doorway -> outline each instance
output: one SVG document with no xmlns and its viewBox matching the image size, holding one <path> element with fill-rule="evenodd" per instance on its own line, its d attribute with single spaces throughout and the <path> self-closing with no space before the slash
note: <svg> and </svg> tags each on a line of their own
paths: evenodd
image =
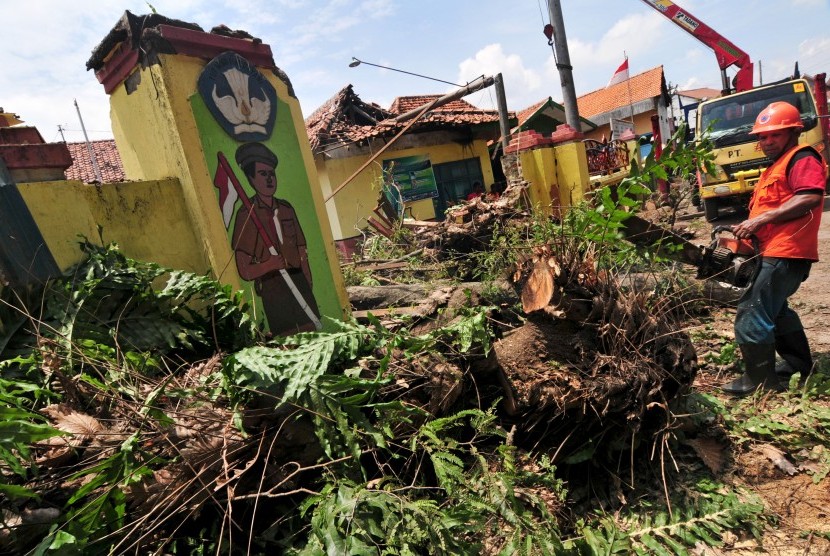
<svg viewBox="0 0 830 556">
<path fill-rule="evenodd" d="M 456 204 L 463 202 L 473 189 L 473 183 L 478 182 L 484 184 L 481 166 L 479 158 L 475 157 L 447 163 L 432 165 L 438 190 L 438 197 L 433 200 L 437 220 L 443 220 L 446 209 Z"/>
</svg>

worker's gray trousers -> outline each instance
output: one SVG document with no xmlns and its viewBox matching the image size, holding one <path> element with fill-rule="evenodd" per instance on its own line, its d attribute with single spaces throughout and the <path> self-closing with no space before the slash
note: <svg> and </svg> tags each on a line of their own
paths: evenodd
<svg viewBox="0 0 830 556">
<path fill-rule="evenodd" d="M 803 281 L 808 277 L 812 262 L 802 259 L 791 259 L 764 257 L 758 274 L 753 284 L 744 294 L 738 303 L 734 331 L 737 344 L 774 344 L 776 335 L 784 335 L 802 330 L 803 326 L 797 313 L 789 307 L 787 299 L 796 292 Z"/>
</svg>

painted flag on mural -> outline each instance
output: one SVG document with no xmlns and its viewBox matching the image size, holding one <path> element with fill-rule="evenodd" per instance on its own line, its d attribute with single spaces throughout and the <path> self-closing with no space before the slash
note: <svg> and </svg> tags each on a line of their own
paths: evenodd
<svg viewBox="0 0 830 556">
<path fill-rule="evenodd" d="M 230 170 L 227 166 L 224 160 L 220 158 L 214 179 L 214 184 L 219 190 L 219 202 L 223 217 L 224 225 L 228 230 L 233 214 L 235 205 L 238 199 L 238 194 L 230 176 Z"/>
<path fill-rule="evenodd" d="M 617 69 L 613 75 L 607 86 L 608 87 L 625 81 L 629 79 L 629 71 L 628 58 L 626 57 L 624 61 Z"/>
</svg>

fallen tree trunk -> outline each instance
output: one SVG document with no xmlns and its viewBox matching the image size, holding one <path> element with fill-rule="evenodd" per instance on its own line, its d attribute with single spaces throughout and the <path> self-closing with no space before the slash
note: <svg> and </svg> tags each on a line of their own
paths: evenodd
<svg viewBox="0 0 830 556">
<path fill-rule="evenodd" d="M 690 385 L 696 375 L 697 359 L 691 340 L 669 313 L 670 303 L 644 293 L 622 291 L 612 277 L 595 271 L 589 257 L 578 259 L 559 256 L 547 246 L 535 250 L 521 265 L 513 277 L 528 321 L 495 343 L 494 348 L 507 398 L 505 406 L 508 412 L 521 417 L 523 428 L 532 429 L 538 424 L 568 423 L 563 429 L 568 438 L 584 440 L 598 434 L 608 440 L 631 437 L 645 426 L 656 425 L 649 420 L 649 414 L 659 414 L 662 425 L 667 417 L 669 404 L 685 386 Z"/>
</svg>

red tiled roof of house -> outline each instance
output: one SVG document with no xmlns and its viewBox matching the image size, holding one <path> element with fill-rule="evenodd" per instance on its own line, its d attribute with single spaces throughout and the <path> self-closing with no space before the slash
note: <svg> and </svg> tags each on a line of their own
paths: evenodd
<svg viewBox="0 0 830 556">
<path fill-rule="evenodd" d="M 120 182 L 125 180 L 123 165 L 114 140 L 101 140 L 90 142 L 104 183 Z M 65 172 L 67 180 L 78 180 L 84 183 L 94 183 L 98 182 L 86 142 L 66 143 L 74 163 Z"/>
<path fill-rule="evenodd" d="M 517 120 L 518 118 L 517 126 L 520 126 L 526 122 L 536 111 L 550 100 L 550 97 L 546 97 L 538 102 L 522 110 L 517 113 Z"/>
<path fill-rule="evenodd" d="M 418 95 L 397 97 L 390 106 L 389 111 L 398 114 L 402 114 L 420 107 L 433 101 L 444 95 L 434 95 Z M 435 111 L 458 112 L 482 112 L 482 110 L 462 99 L 456 99 L 433 109 Z"/>
<path fill-rule="evenodd" d="M 579 114 L 583 117 L 589 118 L 595 115 L 609 112 L 623 105 L 632 104 L 647 99 L 657 97 L 662 94 L 663 78 L 663 67 L 662 65 L 634 76 L 613 86 L 597 90 L 582 96 L 577 99 Z"/>
<path fill-rule="evenodd" d="M 335 143 L 348 142 L 355 142 L 381 133 L 377 123 L 394 115 L 375 104 L 363 102 L 353 90 L 352 84 L 346 86 L 308 116 L 305 121 L 306 129 L 312 151 L 317 152 L 324 146 Z"/>
<path fill-rule="evenodd" d="M 358 142 L 369 138 L 397 133 L 408 121 L 396 122 L 394 117 L 420 107 L 441 97 L 443 95 L 425 95 L 397 97 L 388 111 L 375 104 L 364 103 L 354 91 L 352 85 L 348 85 L 312 113 L 305 121 L 307 134 L 313 152 L 318 152 L 328 144 Z M 449 127 L 490 123 L 497 123 L 499 118 L 497 111 L 482 110 L 463 100 L 455 100 L 431 110 L 414 125 L 415 128 L 429 124 Z"/>
<path fill-rule="evenodd" d="M 472 125 L 499 122 L 498 110 L 485 110 L 477 107 L 462 99 L 456 99 L 432 109 L 419 120 L 425 122 L 465 125 Z M 438 99 L 443 95 L 422 95 L 397 97 L 390 107 L 389 111 L 395 114 L 402 114 L 417 109 Z"/>
<path fill-rule="evenodd" d="M 722 92 L 716 89 L 708 88 L 698 88 L 681 91 L 677 91 L 677 95 L 702 100 L 720 97 Z"/>
</svg>

